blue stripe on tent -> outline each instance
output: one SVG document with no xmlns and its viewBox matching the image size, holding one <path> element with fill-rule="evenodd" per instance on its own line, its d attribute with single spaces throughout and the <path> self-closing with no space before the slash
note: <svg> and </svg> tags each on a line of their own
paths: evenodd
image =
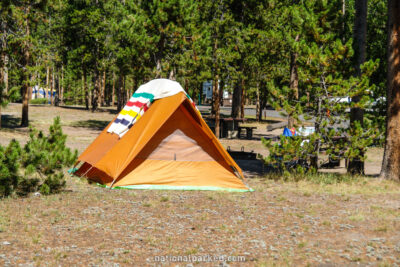
<svg viewBox="0 0 400 267">
<path fill-rule="evenodd" d="M 122 124 L 126 126 L 130 124 L 130 122 L 128 120 L 124 119 L 119 119 L 117 118 L 114 122 L 114 123 L 118 123 Z"/>
</svg>

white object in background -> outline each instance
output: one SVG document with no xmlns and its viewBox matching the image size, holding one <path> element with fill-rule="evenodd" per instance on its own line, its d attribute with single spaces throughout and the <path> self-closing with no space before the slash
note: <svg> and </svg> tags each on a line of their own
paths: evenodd
<svg viewBox="0 0 400 267">
<path fill-rule="evenodd" d="M 308 136 L 314 133 L 315 133 L 315 127 L 301 127 L 296 131 L 297 135 L 302 136 Z"/>
</svg>

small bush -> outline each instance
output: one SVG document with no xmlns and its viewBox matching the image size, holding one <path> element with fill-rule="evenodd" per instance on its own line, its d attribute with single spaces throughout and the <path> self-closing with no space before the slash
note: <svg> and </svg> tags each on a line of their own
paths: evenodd
<svg viewBox="0 0 400 267">
<path fill-rule="evenodd" d="M 17 188 L 19 180 L 19 174 L 18 172 L 20 164 L 19 165 L 22 150 L 19 144 L 16 140 L 12 140 L 9 144 L 7 148 L 0 147 L 0 197 L 6 197 L 12 194 L 15 189 Z"/>
<path fill-rule="evenodd" d="M 66 183 L 64 177 L 63 168 L 72 165 L 75 161 L 77 157 L 77 151 L 71 152 L 71 150 L 65 146 L 67 136 L 63 134 L 61 127 L 60 118 L 56 117 L 53 124 L 49 128 L 50 133 L 47 137 L 41 131 L 31 128 L 28 142 L 22 149 L 18 142 L 14 140 L 10 142 L 7 148 L 0 147 L 0 197 L 5 197 L 10 195 L 14 192 L 20 196 L 25 196 L 32 192 L 39 190 L 42 194 L 46 195 L 60 192 L 65 187 Z"/>
</svg>

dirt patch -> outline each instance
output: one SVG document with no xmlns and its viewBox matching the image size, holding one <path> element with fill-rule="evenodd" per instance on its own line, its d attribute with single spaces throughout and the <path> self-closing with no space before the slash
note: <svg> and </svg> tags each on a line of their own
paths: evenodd
<svg viewBox="0 0 400 267">
<path fill-rule="evenodd" d="M 400 197 L 398 185 L 377 181 L 367 181 L 363 186 L 368 189 L 358 193 L 352 191 L 353 186 L 361 188 L 361 185 L 342 185 L 329 188 L 318 187 L 321 191 L 315 190 L 314 186 L 306 183 L 279 183 L 266 180 L 251 179 L 248 184 L 257 190 L 252 193 L 191 192 L 173 191 L 107 190 L 73 178 L 68 180 L 69 192 L 47 197 L 32 197 L 24 199 L 7 199 L 0 201 L 0 264 L 7 265 L 29 264 L 36 265 L 112 265 L 119 264 L 123 266 L 153 264 L 157 256 L 191 256 L 211 255 L 243 256 L 247 264 L 262 266 L 300 265 L 330 263 L 346 265 L 360 263 L 400 264 Z M 238 262 L 230 262 L 235 266 Z M 215 266 L 218 262 L 209 264 Z"/>
</svg>

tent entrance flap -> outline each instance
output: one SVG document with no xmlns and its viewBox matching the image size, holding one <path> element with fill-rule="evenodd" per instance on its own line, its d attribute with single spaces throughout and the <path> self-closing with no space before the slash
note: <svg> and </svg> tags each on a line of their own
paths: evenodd
<svg viewBox="0 0 400 267">
<path fill-rule="evenodd" d="M 213 158 L 199 146 L 197 142 L 186 135 L 179 129 L 176 129 L 175 131 L 163 140 L 161 142 L 157 148 L 147 157 L 148 159 L 161 160 L 188 161 L 213 161 Z"/>
</svg>

